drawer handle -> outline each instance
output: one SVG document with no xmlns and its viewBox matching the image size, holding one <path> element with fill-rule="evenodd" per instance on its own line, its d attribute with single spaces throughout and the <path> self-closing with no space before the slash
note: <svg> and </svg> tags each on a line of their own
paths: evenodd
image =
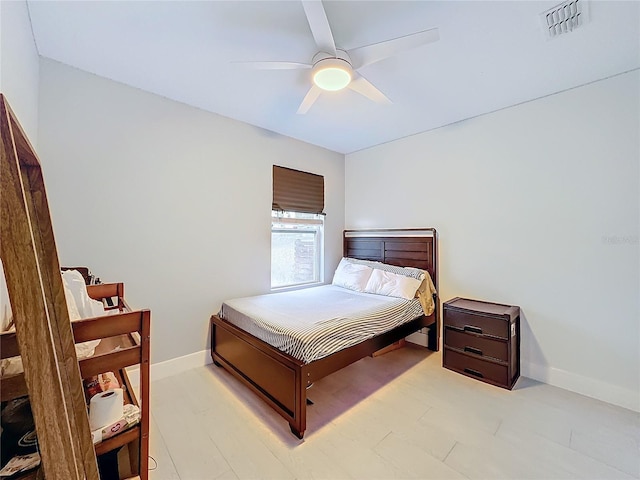
<svg viewBox="0 0 640 480">
<path fill-rule="evenodd" d="M 468 368 L 464 368 L 464 370 L 465 372 L 475 376 L 478 377 L 483 378 L 484 376 L 481 372 Z"/>
<path fill-rule="evenodd" d="M 474 333 L 481 334 L 483 333 L 481 328 L 473 326 L 467 325 L 465 325 L 463 329 L 465 331 L 471 332 Z"/>
<path fill-rule="evenodd" d="M 465 353 L 466 352 L 474 353 L 474 354 L 482 356 L 483 354 L 482 350 L 472 347 L 466 346 L 464 348 Z"/>
</svg>

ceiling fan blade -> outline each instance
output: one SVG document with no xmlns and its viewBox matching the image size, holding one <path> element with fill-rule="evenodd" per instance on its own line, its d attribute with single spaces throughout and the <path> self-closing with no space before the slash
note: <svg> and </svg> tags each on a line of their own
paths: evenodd
<svg viewBox="0 0 640 480">
<path fill-rule="evenodd" d="M 320 0 L 303 0 L 302 2 L 309 25 L 315 41 L 320 51 L 328 53 L 334 56 L 337 55 L 335 43 L 323 4 Z"/>
<path fill-rule="evenodd" d="M 281 70 L 279 69 L 308 69 L 312 67 L 312 64 L 307 64 L 295 62 L 264 61 L 258 61 L 254 62 L 231 62 L 251 69 Z"/>
<path fill-rule="evenodd" d="M 378 103 L 385 104 L 392 104 L 391 100 L 372 84 L 362 76 L 358 74 L 357 78 L 356 76 L 347 87 L 366 97 Z"/>
<path fill-rule="evenodd" d="M 356 69 L 379 61 L 392 56 L 403 51 L 409 50 L 439 40 L 439 35 L 438 28 L 431 29 L 366 46 L 355 48 L 347 51 L 352 63 L 353 68 Z"/>
<path fill-rule="evenodd" d="M 299 114 L 306 114 L 311 107 L 319 97 L 322 91 L 320 88 L 315 85 L 314 84 L 307 93 L 304 98 L 297 112 Z"/>
</svg>

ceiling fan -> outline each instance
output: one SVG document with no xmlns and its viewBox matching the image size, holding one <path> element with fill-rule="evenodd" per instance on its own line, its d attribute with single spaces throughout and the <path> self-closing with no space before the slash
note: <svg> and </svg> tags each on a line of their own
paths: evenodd
<svg viewBox="0 0 640 480">
<path fill-rule="evenodd" d="M 392 103 L 384 94 L 357 71 L 361 68 L 410 49 L 439 40 L 438 27 L 377 43 L 348 50 L 336 48 L 332 32 L 322 2 L 318 0 L 301 0 L 313 36 L 319 51 L 313 56 L 311 64 L 284 61 L 238 62 L 258 69 L 312 69 L 313 84 L 305 96 L 297 111 L 298 114 L 305 114 L 324 91 L 336 91 L 348 88 L 376 102 L 386 104 Z"/>
</svg>

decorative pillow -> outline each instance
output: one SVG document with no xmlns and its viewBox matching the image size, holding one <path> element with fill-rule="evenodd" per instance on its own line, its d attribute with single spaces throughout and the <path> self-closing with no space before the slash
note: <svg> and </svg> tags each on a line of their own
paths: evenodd
<svg viewBox="0 0 640 480">
<path fill-rule="evenodd" d="M 394 273 L 379 269 L 374 269 L 364 290 L 367 293 L 371 293 L 402 298 L 409 300 L 415 298 L 416 292 L 421 283 L 421 280 Z"/>
<path fill-rule="evenodd" d="M 344 258 L 343 258 L 337 268 L 333 280 L 332 284 L 338 286 L 359 292 L 363 292 L 372 273 L 373 269 L 367 266 L 353 263 Z"/>
</svg>

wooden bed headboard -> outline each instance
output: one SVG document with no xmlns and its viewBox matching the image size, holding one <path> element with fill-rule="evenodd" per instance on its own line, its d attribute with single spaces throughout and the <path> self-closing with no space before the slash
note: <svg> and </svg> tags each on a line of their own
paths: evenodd
<svg viewBox="0 0 640 480">
<path fill-rule="evenodd" d="M 399 266 L 420 268 L 429 272 L 437 290 L 438 287 L 437 250 L 437 233 L 435 228 L 426 228 L 422 229 L 380 229 L 344 230 L 343 256 L 348 257 L 376 261 Z"/>
</svg>

